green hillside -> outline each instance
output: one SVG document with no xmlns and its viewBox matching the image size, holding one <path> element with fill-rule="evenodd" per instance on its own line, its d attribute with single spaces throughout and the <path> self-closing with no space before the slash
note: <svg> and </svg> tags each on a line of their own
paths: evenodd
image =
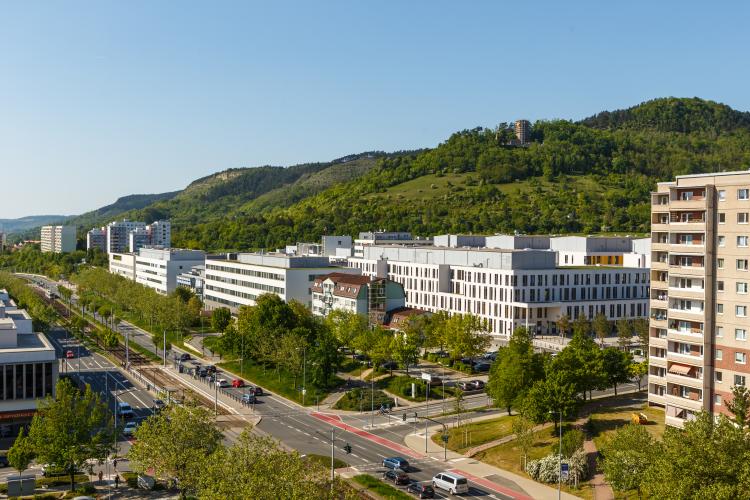
<svg viewBox="0 0 750 500">
<path fill-rule="evenodd" d="M 90 228 L 97 225 L 101 226 L 110 221 L 129 211 L 143 208 L 163 200 L 168 200 L 176 196 L 180 191 L 157 194 L 141 194 L 125 196 L 120 198 L 113 203 L 104 207 L 80 215 L 67 218 L 64 222 L 70 225 L 75 225 L 81 227 Z"/>
<path fill-rule="evenodd" d="M 506 123 L 495 129 L 477 128 L 458 132 L 434 149 L 379 158 L 376 167 L 359 177 L 302 198 L 292 204 L 267 204 L 256 200 L 240 212 L 186 226 L 177 225 L 173 238 L 174 244 L 211 250 L 269 248 L 300 240 L 317 240 L 321 234 L 352 234 L 371 228 L 409 230 L 421 235 L 449 232 L 487 233 L 520 231 L 528 233 L 596 233 L 607 231 L 642 233 L 649 231 L 649 194 L 657 181 L 668 180 L 679 174 L 746 169 L 750 166 L 750 130 L 747 124 L 747 114 L 706 100 L 670 98 L 650 101 L 624 111 L 601 114 L 578 123 L 561 120 L 534 123 L 531 143 L 526 147 L 507 146 L 511 133 Z"/>
</svg>

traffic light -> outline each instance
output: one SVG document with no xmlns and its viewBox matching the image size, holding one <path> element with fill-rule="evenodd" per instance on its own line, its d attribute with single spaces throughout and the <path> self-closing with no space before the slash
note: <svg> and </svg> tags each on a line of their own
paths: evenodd
<svg viewBox="0 0 750 500">
<path fill-rule="evenodd" d="M 350 444 L 348 443 L 346 443 L 344 447 L 346 454 L 350 454 L 352 450 L 352 448 Z"/>
<path fill-rule="evenodd" d="M 403 413 L 402 416 L 402 421 L 406 423 L 407 417 L 406 413 Z"/>
</svg>

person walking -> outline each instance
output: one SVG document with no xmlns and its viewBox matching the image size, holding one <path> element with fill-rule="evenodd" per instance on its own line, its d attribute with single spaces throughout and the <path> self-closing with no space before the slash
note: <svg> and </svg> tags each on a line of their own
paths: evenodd
<svg viewBox="0 0 750 500">
<path fill-rule="evenodd" d="M 119 488 L 120 479 L 118 475 L 116 473 L 114 481 L 115 483 L 115 488 Z"/>
<path fill-rule="evenodd" d="M 98 474 L 99 482 L 100 484 L 103 480 L 103 472 L 100 470 Z"/>
</svg>

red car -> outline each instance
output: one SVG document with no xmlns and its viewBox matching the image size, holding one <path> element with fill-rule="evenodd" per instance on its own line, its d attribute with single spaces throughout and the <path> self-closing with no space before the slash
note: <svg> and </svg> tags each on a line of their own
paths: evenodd
<svg viewBox="0 0 750 500">
<path fill-rule="evenodd" d="M 243 380 L 239 379 L 234 379 L 232 382 L 232 387 L 238 388 L 246 386 Z"/>
<path fill-rule="evenodd" d="M 74 358 L 74 354 L 72 350 L 67 350 L 65 354 L 65 355 L 67 359 L 71 359 Z"/>
</svg>

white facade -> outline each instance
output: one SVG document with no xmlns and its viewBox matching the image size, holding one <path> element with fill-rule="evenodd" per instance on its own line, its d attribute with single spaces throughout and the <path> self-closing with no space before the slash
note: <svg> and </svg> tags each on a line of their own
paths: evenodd
<svg viewBox="0 0 750 500">
<path fill-rule="evenodd" d="M 205 252 L 197 250 L 167 249 L 151 248 L 141 248 L 135 256 L 135 281 L 151 288 L 162 294 L 168 294 L 174 291 L 177 286 L 177 275 L 190 271 L 194 266 L 205 265 Z"/>
<path fill-rule="evenodd" d="M 146 246 L 157 246 L 168 249 L 171 245 L 171 222 L 162 220 L 146 225 L 145 222 L 124 220 L 111 222 L 106 227 L 89 231 L 87 239 L 91 238 L 92 245 L 99 247 L 101 231 L 105 234 L 105 241 L 102 248 L 109 253 L 136 252 Z"/>
<path fill-rule="evenodd" d="M 41 229 L 41 252 L 64 253 L 76 251 L 76 228 L 73 226 L 43 226 Z"/>
<path fill-rule="evenodd" d="M 396 245 L 374 245 L 363 248 L 364 257 L 349 258 L 349 265 L 361 270 L 364 275 L 385 277 L 402 284 L 406 293 L 406 306 L 433 312 L 472 313 L 486 320 L 493 335 L 508 337 L 517 326 L 529 327 L 537 334 L 557 334 L 556 321 L 565 314 L 574 319 L 580 315 L 590 318 L 601 312 L 610 320 L 644 318 L 648 317 L 649 293 L 649 268 L 603 267 L 591 266 L 568 268 L 556 265 L 557 253 L 549 250 L 439 248 L 429 247 L 407 247 Z"/>
<path fill-rule="evenodd" d="M 256 298 L 265 293 L 274 293 L 285 301 L 296 300 L 309 307 L 311 306 L 311 287 L 315 278 L 335 271 L 356 274 L 360 274 L 356 269 L 339 268 L 330 264 L 328 257 L 296 256 L 281 254 L 268 254 L 241 253 L 206 258 L 206 271 L 204 293 L 204 300 L 207 308 L 228 307 L 234 314 L 241 305 L 254 305 Z"/>
<path fill-rule="evenodd" d="M 135 270 L 136 264 L 135 262 L 136 258 L 135 254 L 127 253 L 109 253 L 109 272 L 111 273 L 120 275 L 131 280 L 135 280 Z"/>
<path fill-rule="evenodd" d="M 169 221 L 162 220 L 158 221 L 155 221 L 147 226 L 147 231 L 149 235 L 149 244 L 155 246 L 159 246 L 167 248 L 171 246 L 171 224 Z"/>
<path fill-rule="evenodd" d="M 376 231 L 360 232 L 358 238 L 354 240 L 352 256 L 361 258 L 364 254 L 364 248 L 368 246 L 383 244 L 417 245 L 421 246 L 432 245 L 432 240 L 428 239 L 414 238 L 410 232 L 397 232 Z"/>
<path fill-rule="evenodd" d="M 108 223 L 106 227 L 106 248 L 108 253 L 120 253 L 128 251 L 129 247 L 129 234 L 133 231 L 140 229 L 145 230 L 146 224 L 142 222 L 125 220 Z"/>
<path fill-rule="evenodd" d="M 128 251 L 131 253 L 136 253 L 142 248 L 150 244 L 150 236 L 147 229 L 138 228 L 132 231 L 128 235 Z"/>
</svg>

